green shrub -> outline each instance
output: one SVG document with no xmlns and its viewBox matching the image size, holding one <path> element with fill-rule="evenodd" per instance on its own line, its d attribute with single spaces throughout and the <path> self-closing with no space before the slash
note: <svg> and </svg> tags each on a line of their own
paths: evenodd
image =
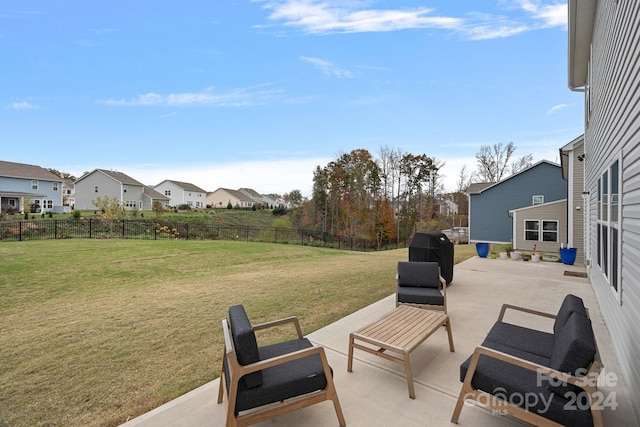
<svg viewBox="0 0 640 427">
<path fill-rule="evenodd" d="M 283 206 L 279 206 L 274 209 L 273 210 L 273 215 L 277 216 L 281 216 L 286 214 L 287 212 L 286 208 Z"/>
</svg>

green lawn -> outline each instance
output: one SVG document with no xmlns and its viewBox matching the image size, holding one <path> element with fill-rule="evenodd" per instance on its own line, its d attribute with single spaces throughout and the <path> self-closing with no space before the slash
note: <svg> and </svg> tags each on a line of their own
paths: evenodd
<svg viewBox="0 0 640 427">
<path fill-rule="evenodd" d="M 254 323 L 292 315 L 299 315 L 305 335 L 394 292 L 395 263 L 407 259 L 407 249 L 370 253 L 342 251 L 304 246 L 217 241 L 49 240 L 0 243 L 0 426 L 114 426 L 160 405 L 219 376 L 222 341 L 221 320 L 230 305 L 242 303 Z M 456 261 L 475 255 L 472 245 L 456 246 Z M 259 337 L 261 343 L 283 338 L 272 335 Z"/>
</svg>

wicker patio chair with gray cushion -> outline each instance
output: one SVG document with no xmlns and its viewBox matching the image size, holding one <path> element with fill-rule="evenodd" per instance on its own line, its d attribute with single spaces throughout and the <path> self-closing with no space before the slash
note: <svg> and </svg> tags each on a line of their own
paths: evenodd
<svg viewBox="0 0 640 427">
<path fill-rule="evenodd" d="M 441 310 L 447 313 L 446 286 L 446 280 L 441 276 L 438 262 L 408 262 L 400 261 L 397 266 L 396 285 L 397 283 L 396 300 L 396 306 L 400 304 L 408 304 L 427 309 L 437 310 Z"/>
<path fill-rule="evenodd" d="M 297 317 L 292 317 L 252 326 L 242 305 L 236 305 L 229 308 L 229 321 L 222 319 L 225 342 L 225 349 L 222 366 L 218 398 L 218 403 L 226 402 L 226 426 L 246 426 L 260 422 L 327 400 L 332 400 L 340 426 L 346 426 L 332 376 L 332 371 L 328 363 L 323 347 L 315 346 L 307 339 L 303 338 Z M 297 339 L 275 344 L 258 347 L 255 331 L 285 324 L 291 324 L 295 327 Z"/>
</svg>

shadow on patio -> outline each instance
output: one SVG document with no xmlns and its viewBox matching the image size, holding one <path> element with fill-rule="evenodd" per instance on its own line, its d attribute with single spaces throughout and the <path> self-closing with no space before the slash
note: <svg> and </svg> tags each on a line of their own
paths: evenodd
<svg viewBox="0 0 640 427">
<path fill-rule="evenodd" d="M 410 399 L 403 367 L 361 351 L 355 350 L 353 372 L 347 373 L 347 361 L 349 333 L 373 321 L 395 307 L 395 295 L 390 296 L 309 335 L 310 341 L 325 347 L 329 361 L 334 371 L 335 383 L 348 426 L 448 426 L 461 386 L 459 379 L 459 366 L 482 341 L 497 318 L 502 304 L 509 303 L 553 313 L 557 311 L 565 295 L 571 293 L 581 297 L 589 310 L 604 368 L 600 378 L 617 379 L 598 387 L 605 396 L 612 395 L 616 408 L 604 408 L 603 417 L 605 426 L 639 426 L 612 347 L 610 338 L 588 279 L 564 274 L 568 272 L 583 273 L 583 267 L 544 262 L 536 263 L 475 257 L 455 266 L 452 284 L 447 288 L 448 310 L 453 330 L 455 353 L 450 353 L 445 329 L 436 332 L 410 355 L 416 394 L 416 399 Z M 127 427 L 184 426 L 223 426 L 225 421 L 224 405 L 216 403 L 219 380 L 215 380 L 189 393 L 123 425 Z M 338 422 L 331 402 L 325 402 L 258 425 L 298 426 L 337 426 Z M 469 404 L 462 409 L 459 426 L 508 426 L 523 425 L 520 421 L 493 413 L 489 410 Z M 504 320 L 550 331 L 553 322 L 529 316 L 520 318 L 514 315 Z M 394 283 L 389 283 L 390 293 L 395 289 Z"/>
</svg>

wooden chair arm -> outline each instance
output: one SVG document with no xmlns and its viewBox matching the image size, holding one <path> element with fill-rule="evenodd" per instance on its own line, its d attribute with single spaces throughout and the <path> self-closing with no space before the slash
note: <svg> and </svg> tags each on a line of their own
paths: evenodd
<svg viewBox="0 0 640 427">
<path fill-rule="evenodd" d="M 554 314 L 543 312 L 524 307 L 507 304 L 503 304 L 498 318 L 498 321 L 502 322 L 507 309 L 511 309 L 515 311 L 519 311 L 548 318 L 555 319 L 557 316 Z"/>
<path fill-rule="evenodd" d="M 299 319 L 295 316 L 291 316 L 286 318 L 285 318 L 267 322 L 253 326 L 254 331 L 265 329 L 272 327 L 279 326 L 290 323 L 293 323 L 294 325 L 299 339 L 303 338 L 303 336 L 299 321 Z"/>
<path fill-rule="evenodd" d="M 575 385 L 589 393 L 595 392 L 598 377 L 602 366 L 597 360 L 592 363 L 584 377 L 577 377 L 568 373 L 559 371 L 543 365 L 533 362 L 502 352 L 482 346 L 478 346 L 474 351 L 469 367 L 465 376 L 464 383 L 470 385 L 474 375 L 480 355 L 484 355 L 491 358 L 503 361 L 510 364 L 524 368 L 563 382 Z"/>
<path fill-rule="evenodd" d="M 322 362 L 326 361 L 326 357 L 324 357 L 324 348 L 319 346 L 311 347 L 271 358 L 263 360 L 247 365 L 240 365 L 238 370 L 239 377 L 268 368 L 286 363 L 295 360 L 304 358 L 316 354 L 321 355 Z"/>
</svg>

